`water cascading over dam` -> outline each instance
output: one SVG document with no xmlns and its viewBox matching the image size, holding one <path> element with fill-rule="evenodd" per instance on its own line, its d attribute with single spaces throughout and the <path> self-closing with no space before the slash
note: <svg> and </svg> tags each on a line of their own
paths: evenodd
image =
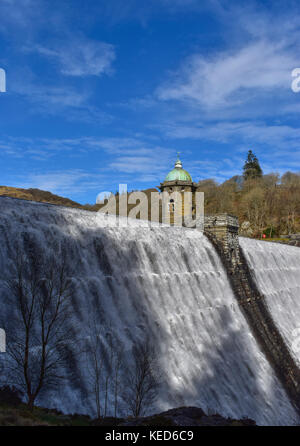
<svg viewBox="0 0 300 446">
<path fill-rule="evenodd" d="M 75 294 L 72 298 L 72 328 L 75 336 L 82 340 L 92 315 L 104 326 L 110 327 L 123 350 L 130 352 L 134 344 L 148 337 L 157 348 L 161 373 L 159 397 L 150 412 L 186 405 L 191 405 L 218 412 L 223 415 L 239 418 L 247 415 L 259 424 L 298 424 L 299 420 L 297 413 L 263 351 L 256 341 L 238 304 L 220 257 L 207 237 L 197 230 L 164 227 L 159 224 L 150 228 L 140 221 L 132 221 L 130 227 L 117 227 L 112 218 L 96 213 L 2 197 L 0 201 L 0 261 L 1 279 L 9 275 L 16 242 L 22 244 L 26 255 L 29 248 L 41 257 L 46 254 L 59 255 L 61 248 L 65 247 L 68 262 L 76 266 L 73 276 Z M 276 298 L 281 299 L 285 314 L 294 313 L 293 328 L 296 324 L 295 303 L 300 284 L 300 277 L 294 271 L 300 264 L 300 249 L 274 246 L 244 239 L 241 243 L 251 267 L 258 269 L 257 284 L 270 301 L 270 309 L 282 335 L 290 346 L 289 322 L 281 316 L 283 310 L 276 306 Z M 66 412 L 95 413 L 93 398 L 88 389 L 85 359 L 74 350 L 74 368 L 78 377 L 77 384 L 67 382 L 58 392 L 52 391 L 41 396 L 39 404 L 49 407 L 55 407 Z M 271 271 L 267 283 L 259 276 L 260 262 L 264 254 L 263 268 Z M 282 277 L 279 289 L 271 276 L 271 272 L 277 275 L 275 264 Z M 130 355 L 125 355 L 123 373 L 131 367 Z M 12 308 L 3 308 L 3 302 L 0 310 L 9 319 Z M 7 292 L 0 280 L 0 298 Z M 293 277 L 293 291 L 291 291 L 291 277 Z M 273 256 L 268 266 L 271 251 Z"/>
<path fill-rule="evenodd" d="M 296 363 L 300 368 L 300 259 L 299 248 L 280 244 L 269 243 L 265 244 L 253 239 L 240 238 L 240 244 L 244 252 L 253 277 L 254 277 L 260 291 L 264 296 L 267 307 L 272 317 Z"/>
</svg>

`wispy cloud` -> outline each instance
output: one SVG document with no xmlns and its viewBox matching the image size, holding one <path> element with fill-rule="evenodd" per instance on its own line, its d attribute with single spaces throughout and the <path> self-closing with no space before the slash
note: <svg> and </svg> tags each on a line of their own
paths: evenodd
<svg viewBox="0 0 300 446">
<path fill-rule="evenodd" d="M 223 43 L 214 47 L 208 52 L 206 48 L 200 47 L 182 61 L 177 70 L 167 74 L 165 79 L 156 90 L 155 95 L 161 102 L 181 109 L 177 114 L 181 121 L 205 120 L 254 119 L 298 112 L 293 104 L 299 99 L 291 91 L 291 70 L 300 65 L 299 54 L 300 49 L 299 38 L 299 29 L 300 9 L 293 1 L 284 9 L 275 4 L 271 10 L 259 2 L 254 1 L 242 6 L 228 1 L 213 0 L 204 3 L 213 10 L 214 19 L 218 21 L 223 30 Z"/>
<path fill-rule="evenodd" d="M 78 182 L 86 181 L 89 177 L 88 173 L 86 173 L 76 169 L 76 170 L 60 172 L 55 172 L 39 174 L 31 174 L 27 180 L 21 183 L 22 187 L 29 188 L 38 188 L 44 190 L 50 190 L 55 192 L 59 192 L 63 191 L 70 192 L 75 186 L 78 190 Z M 87 185 L 85 183 L 85 188 Z"/>
<path fill-rule="evenodd" d="M 41 20 L 43 23 L 43 16 L 41 13 L 41 6 L 42 2 L 39 0 L 22 0 L 21 2 L 18 0 L 1 0 L 0 5 L 0 12 L 1 16 L 0 27 L 0 31 L 4 32 L 11 33 L 11 27 L 16 26 L 24 30 L 25 28 L 28 29 L 38 24 L 41 25 Z"/>
<path fill-rule="evenodd" d="M 108 168 L 119 171 L 119 172 L 138 175 L 140 179 L 142 175 L 148 177 L 149 175 L 157 181 L 158 181 L 166 170 L 166 169 L 170 168 L 170 158 L 169 154 L 161 151 L 160 148 L 156 148 L 152 149 L 143 149 L 142 152 L 138 151 L 129 153 L 131 156 L 119 156 L 114 159 L 108 166 Z M 160 151 L 160 156 L 158 156 Z"/>
<path fill-rule="evenodd" d="M 23 78 L 19 72 L 17 77 L 10 78 L 10 92 L 21 97 L 30 103 L 29 113 L 34 114 L 41 114 L 46 115 L 61 116 L 68 121 L 78 121 L 86 123 L 91 123 L 106 124 L 113 119 L 112 115 L 103 110 L 95 105 L 91 104 L 91 92 L 88 88 L 84 89 L 79 89 L 67 84 L 54 85 L 44 84 L 35 76 L 31 73 L 28 77 L 26 72 Z"/>
<path fill-rule="evenodd" d="M 64 154 L 64 156 L 74 156 L 95 150 L 97 150 L 97 139 L 89 137 L 69 138 L 47 138 L 13 137 L 6 137 L 2 136 L 0 140 L 0 153 L 12 156 L 29 158 L 42 160 L 46 160 L 59 154 Z"/>
<path fill-rule="evenodd" d="M 104 74 L 108 74 L 112 72 L 112 63 L 115 58 L 115 50 L 114 46 L 108 43 L 88 39 L 84 36 L 72 36 L 66 42 L 60 41 L 53 43 L 47 47 L 39 45 L 24 48 L 24 50 L 30 52 L 34 51 L 46 57 L 56 61 L 62 74 L 69 76 L 76 76 L 81 77 L 93 75 L 96 76 L 100 76 Z"/>
<path fill-rule="evenodd" d="M 162 13 L 166 15 L 184 11 L 185 12 L 200 12 L 212 6 L 215 8 L 215 5 L 211 5 L 211 3 L 215 3 L 215 0 L 208 0 L 204 1 L 194 0 L 149 0 L 145 1 L 137 0 L 112 0 L 105 2 L 97 2 L 96 9 L 99 15 L 101 15 L 105 21 L 112 25 L 126 21 L 136 21 L 142 24 L 142 26 L 147 26 L 151 18 L 155 17 Z"/>
<path fill-rule="evenodd" d="M 175 157 L 175 149 L 149 144 L 149 142 L 133 138 L 106 138 L 82 137 L 80 138 L 67 138 L 63 139 L 53 138 L 4 138 L 0 139 L 0 154 L 4 154 L 12 157 L 22 157 L 29 159 L 44 161 L 64 153 L 65 159 L 69 157 L 83 159 L 92 156 L 99 159 L 98 163 L 93 165 L 107 181 L 120 178 L 124 181 L 132 182 L 133 180 L 139 182 L 148 182 L 150 177 L 154 181 L 160 181 L 173 164 Z M 104 156 L 106 161 L 104 165 L 99 153 Z"/>
<path fill-rule="evenodd" d="M 101 149 L 106 151 L 112 158 L 106 165 L 105 170 L 117 172 L 129 181 L 133 179 L 138 182 L 159 181 L 170 168 L 174 162 L 175 154 L 175 150 L 165 146 L 164 147 L 152 143 L 146 138 L 142 139 L 138 138 L 128 138 L 108 138 L 90 139 L 88 143 L 90 147 Z"/>
<path fill-rule="evenodd" d="M 13 82 L 12 87 L 12 91 L 21 95 L 25 96 L 33 102 L 40 104 L 45 104 L 50 109 L 57 106 L 68 107 L 74 107 L 74 108 L 82 106 L 86 101 L 89 95 L 85 92 L 76 90 L 74 88 L 66 86 L 56 86 L 44 85 L 36 83 L 26 82 L 23 83 L 19 82 Z"/>
<path fill-rule="evenodd" d="M 30 114 L 57 115 L 67 120 L 103 124 L 111 121 L 112 117 L 109 113 L 105 112 L 103 104 L 99 106 L 93 102 L 93 87 L 82 79 L 88 76 L 99 77 L 113 73 L 113 62 L 116 56 L 114 46 L 109 43 L 90 38 L 82 31 L 81 27 L 75 27 L 70 20 L 74 12 L 68 3 L 60 2 L 59 8 L 53 8 L 47 0 L 0 0 L 0 36 L 4 36 L 10 45 L 9 52 L 5 45 L 6 52 L 2 56 L 9 74 L 9 93 L 21 95 L 29 105 L 28 109 Z M 17 57 L 19 62 L 17 67 L 11 64 L 12 57 Z"/>
<path fill-rule="evenodd" d="M 263 122 L 257 121 L 243 121 L 239 122 L 206 122 L 199 126 L 171 125 L 166 125 L 162 130 L 170 137 L 176 139 L 196 139 L 226 143 L 238 140 L 250 144 L 264 144 L 274 148 L 275 147 L 282 149 L 287 148 L 298 149 L 300 152 L 300 129 L 287 125 L 269 125 Z"/>
<path fill-rule="evenodd" d="M 161 126 L 161 132 L 169 139 L 187 141 L 199 141 L 199 154 L 195 155 L 195 159 L 188 168 L 193 175 L 207 178 L 212 177 L 222 181 L 241 172 L 247 151 L 252 148 L 258 156 L 266 173 L 276 171 L 283 173 L 288 170 L 300 171 L 300 129 L 287 124 L 268 124 L 263 121 L 228 121 L 210 122 L 206 121 L 199 124 L 191 124 L 171 123 Z M 225 158 L 229 150 L 230 159 Z M 213 155 L 215 161 L 209 161 Z M 199 155 L 204 159 L 199 161 Z"/>
<path fill-rule="evenodd" d="M 240 50 L 222 52 L 213 56 L 204 57 L 200 54 L 195 54 L 186 61 L 181 69 L 173 78 L 158 89 L 157 93 L 160 99 L 167 100 L 192 101 L 208 109 L 212 109 L 244 105 L 247 100 L 253 99 L 253 95 L 264 93 L 278 89 L 290 90 L 291 81 L 291 71 L 297 62 L 297 49 L 288 49 L 284 42 L 278 43 L 266 41 L 261 41 L 244 46 Z"/>
<path fill-rule="evenodd" d="M 44 190 L 64 196 L 76 194 L 79 195 L 88 191 L 95 191 L 95 197 L 97 192 L 102 190 L 103 186 L 102 182 L 104 180 L 99 173 L 92 173 L 84 171 L 80 169 L 75 169 L 71 170 L 47 172 L 39 173 L 39 172 L 30 174 L 25 177 L 18 175 L 14 180 L 14 186 L 24 188 L 37 188 L 41 190 Z"/>
</svg>

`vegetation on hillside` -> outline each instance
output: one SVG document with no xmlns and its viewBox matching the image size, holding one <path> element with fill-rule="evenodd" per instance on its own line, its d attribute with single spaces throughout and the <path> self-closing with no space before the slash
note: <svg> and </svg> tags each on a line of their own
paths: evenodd
<svg viewBox="0 0 300 446">
<path fill-rule="evenodd" d="M 205 194 L 205 210 L 206 214 L 210 214 L 227 212 L 239 217 L 240 229 L 242 234 L 254 237 L 261 237 L 263 233 L 268 237 L 277 237 L 283 234 L 288 234 L 300 232 L 300 174 L 288 172 L 281 176 L 275 173 L 264 175 L 260 177 L 244 179 L 239 177 L 235 177 L 221 184 L 217 184 L 214 180 L 205 180 L 200 182 L 201 189 Z"/>
<path fill-rule="evenodd" d="M 33 188 L 26 189 L 11 187 L 4 186 L 0 186 L 0 196 L 6 196 L 21 199 L 39 202 L 43 202 L 53 204 L 66 206 L 80 208 L 84 208 L 84 206 L 67 198 L 62 197 L 51 193 L 52 192 L 45 191 L 38 189 L 31 189 Z"/>
</svg>

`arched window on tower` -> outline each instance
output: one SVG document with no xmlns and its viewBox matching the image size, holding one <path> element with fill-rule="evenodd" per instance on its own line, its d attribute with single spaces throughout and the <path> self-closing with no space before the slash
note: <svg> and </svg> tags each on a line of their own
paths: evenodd
<svg viewBox="0 0 300 446">
<path fill-rule="evenodd" d="M 169 212 L 174 212 L 175 210 L 174 200 L 172 198 L 169 203 Z"/>
</svg>

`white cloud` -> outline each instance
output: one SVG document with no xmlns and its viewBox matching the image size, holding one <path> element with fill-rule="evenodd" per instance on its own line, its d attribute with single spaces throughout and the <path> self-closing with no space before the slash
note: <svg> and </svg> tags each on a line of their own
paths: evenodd
<svg viewBox="0 0 300 446">
<path fill-rule="evenodd" d="M 102 149 L 114 154 L 119 153 L 124 153 L 125 149 L 127 154 L 129 150 L 133 150 L 135 153 L 138 148 L 140 148 L 143 143 L 141 140 L 135 138 L 121 137 L 108 137 L 104 138 L 94 139 L 90 141 L 91 146 Z"/>
<path fill-rule="evenodd" d="M 228 122 L 203 122 L 202 125 L 195 126 L 181 125 L 176 124 L 165 126 L 162 130 L 167 136 L 173 139 L 183 139 L 198 140 L 201 148 L 200 153 L 204 160 L 199 161 L 195 160 L 189 170 L 195 179 L 200 176 L 207 178 L 212 177 L 222 181 L 234 175 L 240 174 L 247 151 L 251 148 L 258 156 L 265 173 L 277 171 L 281 174 L 289 170 L 296 171 L 300 171 L 300 128 L 290 126 L 292 125 L 268 124 L 258 121 Z M 205 159 L 207 150 L 210 153 L 209 158 L 210 160 L 214 154 L 215 149 L 215 160 L 212 162 Z M 226 159 L 225 153 L 230 153 L 230 159 Z M 222 154 L 222 149 L 220 144 L 224 145 L 224 154 Z"/>
<path fill-rule="evenodd" d="M 18 0 L 0 0 L 0 14 L 1 18 L 0 25 L 0 31 L 10 33 L 12 33 L 11 26 L 17 26 L 21 28 L 28 28 L 35 25 L 44 21 L 41 12 L 41 0 L 22 0 L 21 2 Z"/>
<path fill-rule="evenodd" d="M 101 185 L 101 176 L 89 173 L 79 169 L 75 169 L 73 170 L 59 171 L 44 173 L 35 173 L 27 175 L 26 178 L 18 179 L 15 182 L 15 187 L 30 188 L 36 188 L 54 193 L 63 195 L 79 193 L 79 194 L 86 191 L 96 189 Z"/>
<path fill-rule="evenodd" d="M 76 89 L 68 85 L 63 84 L 57 85 L 47 85 L 41 84 L 39 80 L 30 73 L 29 77 L 26 73 L 19 72 L 17 77 L 10 79 L 10 91 L 19 95 L 26 99 L 31 105 L 28 112 L 33 114 L 56 115 L 61 115 L 66 121 L 78 121 L 88 123 L 92 123 L 105 124 L 109 122 L 113 119 L 111 115 L 103 111 L 96 106 L 90 104 L 89 101 L 92 93 L 86 89 Z M 21 74 L 24 74 L 23 79 Z"/>
<path fill-rule="evenodd" d="M 22 157 L 45 160 L 62 152 L 67 156 L 68 154 L 73 156 L 77 153 L 83 154 L 87 151 L 92 151 L 97 149 L 97 139 L 88 137 L 72 138 L 41 138 L 19 137 L 2 137 L 0 140 L 0 152 L 4 153 L 11 156 Z"/>
<path fill-rule="evenodd" d="M 47 105 L 47 108 L 51 108 L 53 106 L 74 107 L 78 107 L 83 105 L 86 101 L 88 97 L 87 93 L 73 89 L 69 87 L 61 86 L 50 86 L 40 85 L 32 83 L 18 83 L 14 82 L 12 86 L 14 92 L 22 95 L 26 96 L 34 102 Z"/>
<path fill-rule="evenodd" d="M 59 65 L 61 73 L 65 75 L 82 77 L 92 75 L 99 76 L 105 74 L 109 74 L 112 70 L 112 63 L 115 58 L 115 51 L 114 46 L 108 43 L 86 39 L 88 38 L 81 36 L 83 37 L 70 38 L 65 42 L 58 42 L 54 45 L 48 48 L 44 46 L 36 45 L 30 48 L 26 48 L 27 51 L 36 51 L 40 54 L 49 58 L 56 60 Z"/>
<path fill-rule="evenodd" d="M 221 52 L 213 57 L 196 54 L 188 59 L 182 68 L 173 78 L 158 89 L 157 93 L 160 99 L 165 100 L 193 101 L 206 108 L 211 109 L 222 107 L 231 107 L 235 105 L 243 104 L 254 95 L 261 91 L 265 92 L 277 89 L 290 90 L 291 80 L 291 71 L 298 61 L 296 51 L 286 48 L 284 43 L 276 43 L 265 40 L 249 44 L 238 50 Z"/>
<path fill-rule="evenodd" d="M 176 139 L 195 139 L 225 143 L 233 142 L 237 140 L 250 144 L 265 145 L 275 148 L 287 150 L 291 148 L 300 151 L 300 129 L 289 125 L 283 125 L 267 124 L 263 122 L 255 121 L 243 121 L 239 122 L 205 122 L 198 126 L 180 125 L 167 125 L 161 129 L 167 136 Z"/>
<path fill-rule="evenodd" d="M 112 63 L 115 58 L 115 49 L 113 45 L 105 42 L 90 39 L 76 30 L 81 29 L 80 24 L 81 19 L 78 15 L 76 9 L 70 7 L 67 2 L 58 2 L 59 6 L 54 8 L 49 0 L 0 0 L 0 32 L 4 33 L 10 42 L 16 42 L 16 49 L 31 52 L 36 52 L 56 62 L 62 74 L 69 76 L 77 76 L 82 77 L 92 75 L 99 76 L 112 73 Z M 97 16 L 95 7 L 92 7 L 90 13 Z M 41 31 L 45 43 L 41 44 Z"/>
<path fill-rule="evenodd" d="M 149 144 L 139 139 L 131 138 L 103 138 L 91 137 L 69 138 L 60 139 L 58 138 L 11 138 L 0 138 L 0 153 L 15 157 L 24 157 L 36 160 L 43 161 L 61 154 L 62 151 L 65 155 L 65 161 L 70 155 L 74 160 L 74 157 L 83 158 L 92 154 L 98 151 L 104 152 L 106 161 L 104 166 L 101 161 L 102 157 L 100 155 L 98 168 L 102 175 L 109 179 L 111 179 L 122 174 L 126 181 L 147 181 L 146 178 L 154 178 L 156 182 L 163 177 L 174 163 L 175 157 L 175 151 L 167 147 L 163 147 Z M 31 182 L 34 180 L 45 180 L 44 176 L 31 178 Z M 46 179 L 48 183 L 52 177 L 47 176 Z M 69 175 L 63 179 L 68 181 Z"/>
<path fill-rule="evenodd" d="M 132 174 L 146 174 L 152 177 L 158 178 L 161 172 L 164 172 L 166 168 L 165 164 L 169 157 L 167 157 L 161 154 L 158 160 L 157 155 L 154 150 L 150 151 L 148 156 L 140 156 L 139 151 L 135 151 L 137 152 L 131 156 L 122 156 L 118 157 L 112 162 L 107 167 L 121 172 Z"/>
<path fill-rule="evenodd" d="M 291 92 L 291 71 L 300 65 L 299 23 L 300 8 L 292 1 L 285 8 L 274 5 L 270 9 L 258 2 L 251 2 L 242 6 L 228 1 L 213 0 L 206 2 L 207 8 L 219 27 L 217 46 L 196 50 L 182 61 L 177 70 L 168 73 L 155 92 L 155 97 L 171 111 L 169 121 L 197 123 L 205 120 L 254 119 L 278 116 L 284 117 L 286 113 L 295 113 L 297 107 L 292 105 L 300 99 Z M 171 112 L 177 108 L 177 114 Z"/>
</svg>

